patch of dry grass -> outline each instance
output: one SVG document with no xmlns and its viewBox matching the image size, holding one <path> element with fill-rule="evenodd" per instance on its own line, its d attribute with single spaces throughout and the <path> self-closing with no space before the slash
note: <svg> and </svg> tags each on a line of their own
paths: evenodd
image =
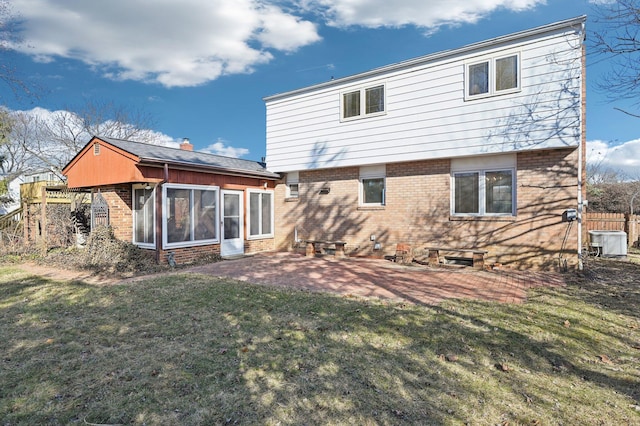
<svg viewBox="0 0 640 426">
<path fill-rule="evenodd" d="M 534 290 L 526 304 L 512 305 L 471 301 L 450 301 L 433 308 L 294 291 L 284 291 L 196 275 L 185 274 L 120 285 L 102 286 L 44 280 L 10 268 L 0 268 L 0 416 L 5 424 L 397 424 L 640 424 L 640 339 L 639 286 L 633 281 L 640 269 L 631 263 L 595 261 L 587 278 L 578 278 L 566 288 Z"/>
</svg>

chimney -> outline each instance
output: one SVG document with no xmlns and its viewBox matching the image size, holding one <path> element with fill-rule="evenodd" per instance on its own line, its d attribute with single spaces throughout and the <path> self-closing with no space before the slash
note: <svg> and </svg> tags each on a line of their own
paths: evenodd
<svg viewBox="0 0 640 426">
<path fill-rule="evenodd" d="M 193 146 L 190 142 L 189 138 L 184 138 L 183 137 L 182 142 L 180 145 L 180 149 L 189 151 L 193 151 Z"/>
</svg>

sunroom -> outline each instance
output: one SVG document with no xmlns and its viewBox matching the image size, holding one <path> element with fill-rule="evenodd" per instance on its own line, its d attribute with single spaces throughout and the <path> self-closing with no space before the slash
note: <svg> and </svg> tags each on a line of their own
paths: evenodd
<svg viewBox="0 0 640 426">
<path fill-rule="evenodd" d="M 193 146 L 185 139 L 179 149 L 138 142 L 95 136 L 63 169 L 69 188 L 90 189 L 92 194 L 92 226 L 109 225 L 118 239 L 131 242 L 144 249 L 155 250 L 157 262 L 191 263 L 201 256 L 218 254 L 224 257 L 274 249 L 274 186 L 280 175 L 267 171 L 263 163 L 193 151 Z"/>
</svg>

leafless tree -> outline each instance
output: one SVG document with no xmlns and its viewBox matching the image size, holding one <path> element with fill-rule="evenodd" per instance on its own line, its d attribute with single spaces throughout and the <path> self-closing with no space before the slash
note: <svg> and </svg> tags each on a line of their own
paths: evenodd
<svg viewBox="0 0 640 426">
<path fill-rule="evenodd" d="M 612 70 L 600 81 L 599 86 L 611 100 L 625 99 L 640 100 L 640 0 L 619 0 L 614 2 L 600 2 L 595 9 L 595 22 L 599 24 L 600 32 L 592 33 L 592 49 L 600 59 L 612 59 Z M 625 113 L 640 118 L 640 115 L 616 108 Z"/>
<path fill-rule="evenodd" d="M 95 135 L 150 143 L 154 142 L 155 133 L 150 130 L 154 123 L 150 116 L 144 112 L 117 105 L 112 102 L 90 101 L 78 108 L 78 113 L 67 110 L 58 111 L 46 116 L 41 116 L 28 111 L 5 112 L 5 116 L 11 123 L 10 130 L 5 132 L 6 138 L 0 145 L 0 158 L 4 158 L 1 164 L 0 172 L 8 176 L 15 176 L 39 169 L 48 169 L 57 174 L 83 146 Z"/>
<path fill-rule="evenodd" d="M 25 96 L 30 97 L 36 96 L 38 91 L 34 85 L 29 83 L 27 79 L 20 76 L 19 72 L 11 62 L 7 60 L 7 56 L 3 54 L 3 58 L 0 61 L 0 82 L 5 84 L 13 93 L 18 98 Z M 16 29 L 17 17 L 13 12 L 9 0 L 0 0 L 0 53 L 7 52 L 12 46 L 17 44 L 21 41 L 17 30 Z M 0 94 L 0 101 L 2 100 Z"/>
</svg>

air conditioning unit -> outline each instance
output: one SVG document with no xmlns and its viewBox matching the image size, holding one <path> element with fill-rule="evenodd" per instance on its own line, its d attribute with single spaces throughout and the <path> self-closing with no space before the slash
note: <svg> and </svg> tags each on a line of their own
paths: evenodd
<svg viewBox="0 0 640 426">
<path fill-rule="evenodd" d="M 623 231 L 614 231 L 594 230 L 589 232 L 590 240 L 590 245 L 600 255 L 606 257 L 627 256 L 627 234 Z"/>
</svg>

